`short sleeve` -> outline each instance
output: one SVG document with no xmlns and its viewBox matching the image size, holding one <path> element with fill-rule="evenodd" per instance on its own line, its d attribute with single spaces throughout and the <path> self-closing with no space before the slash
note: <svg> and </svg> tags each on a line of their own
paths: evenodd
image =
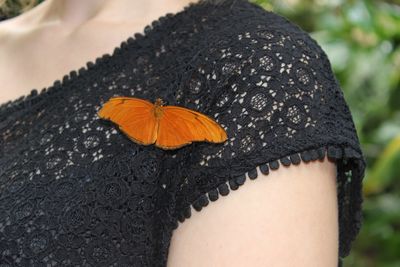
<svg viewBox="0 0 400 267">
<path fill-rule="evenodd" d="M 179 162 L 175 165 L 174 178 L 177 183 L 173 216 L 182 223 L 191 216 L 191 206 L 198 212 L 221 196 L 225 196 L 245 185 L 247 179 L 257 179 L 257 167 L 265 175 L 283 166 L 299 165 L 305 162 L 321 160 L 326 156 L 331 160 L 336 162 L 339 215 L 339 253 L 342 258 L 349 254 L 351 243 L 359 232 L 362 220 L 362 181 L 364 174 L 365 162 L 350 111 L 339 84 L 332 71 L 330 63 L 326 55 L 319 45 L 309 35 L 279 16 L 271 13 L 273 23 L 269 23 L 264 19 L 246 24 L 242 22 L 228 40 L 217 42 L 212 50 L 213 65 L 209 69 L 210 73 L 201 73 L 190 76 L 195 78 L 204 77 L 206 85 L 216 91 L 198 98 L 200 102 L 208 100 L 206 107 L 200 110 L 216 120 L 227 131 L 228 139 L 225 143 L 217 144 L 202 142 L 196 142 L 181 151 Z"/>
</svg>

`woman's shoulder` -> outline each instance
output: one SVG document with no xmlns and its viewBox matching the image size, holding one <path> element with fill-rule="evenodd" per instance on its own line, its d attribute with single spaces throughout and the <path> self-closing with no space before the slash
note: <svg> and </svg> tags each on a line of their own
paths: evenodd
<svg viewBox="0 0 400 267">
<path fill-rule="evenodd" d="M 219 17 L 211 16 L 206 16 L 210 21 L 204 25 L 210 31 L 204 31 L 201 37 L 205 40 L 205 44 L 201 43 L 203 57 L 197 57 L 208 62 L 201 61 L 207 72 L 211 73 L 206 82 L 213 88 L 214 99 L 212 94 L 209 98 L 211 103 L 221 102 L 222 108 L 230 108 L 231 102 L 245 101 L 240 105 L 250 105 L 244 99 L 261 93 L 268 96 L 276 102 L 284 102 L 290 105 L 295 101 L 304 106 L 309 100 L 313 105 L 315 112 L 321 107 L 325 111 L 331 104 L 342 104 L 345 112 L 347 108 L 341 88 L 333 72 L 329 58 L 318 42 L 308 33 L 299 26 L 286 18 L 274 12 L 266 10 L 257 4 L 243 0 L 225 0 L 226 5 L 217 13 Z M 336 96 L 340 98 L 338 103 Z"/>
<path fill-rule="evenodd" d="M 267 10 L 255 3 L 244 0 L 226 0 L 222 2 L 226 5 L 213 15 L 207 16 L 210 21 L 206 28 L 211 29 L 205 32 L 209 46 L 208 51 L 212 54 L 209 56 L 215 60 L 211 61 L 217 64 L 226 61 L 231 61 L 240 62 L 241 66 L 250 65 L 254 68 L 265 67 L 267 71 L 274 64 L 281 64 L 286 62 L 285 66 L 290 67 L 297 63 L 302 63 L 303 69 L 308 68 L 318 68 L 319 74 L 323 74 L 332 83 L 336 82 L 334 77 L 329 59 L 319 43 L 307 32 L 298 25 L 287 18 L 277 13 Z"/>
<path fill-rule="evenodd" d="M 224 5 L 218 7 L 221 13 L 210 14 L 209 16 L 221 16 L 220 21 L 218 18 L 214 20 L 216 24 L 214 29 L 219 32 L 217 37 L 224 38 L 222 37 L 245 38 L 249 38 L 274 41 L 280 38 L 288 38 L 302 43 L 306 42 L 310 46 L 314 46 L 319 44 L 311 37 L 311 35 L 294 22 L 289 20 L 288 18 L 276 12 L 264 8 L 260 5 L 247 0 L 223 0 Z M 300 42 L 301 38 L 305 42 Z"/>
</svg>

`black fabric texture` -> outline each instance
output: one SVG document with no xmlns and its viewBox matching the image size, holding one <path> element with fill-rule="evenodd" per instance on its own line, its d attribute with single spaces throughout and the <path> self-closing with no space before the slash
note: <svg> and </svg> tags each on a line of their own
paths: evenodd
<svg viewBox="0 0 400 267">
<path fill-rule="evenodd" d="M 347 257 L 362 224 L 362 180 L 364 176 L 365 162 L 349 108 L 326 55 L 319 45 L 305 32 L 285 18 L 244 0 L 229 0 L 219 5 L 202 2 L 192 3 L 176 14 L 168 13 L 146 26 L 144 34 L 136 33 L 123 42 L 110 54 L 105 54 L 66 75 L 40 91 L 33 89 L 30 94 L 2 104 L 0 108 L 0 250 L 1 266 L 166 266 L 169 244 L 174 230 L 190 218 L 193 211 L 199 212 L 212 202 L 246 185 L 248 179 L 257 179 L 257 168 L 265 175 L 282 167 L 320 160 L 326 156 L 336 163 L 339 215 L 339 257 Z M 199 111 L 213 118 L 227 131 L 228 140 L 223 143 L 196 142 L 175 150 L 162 150 L 152 145 L 144 146 L 132 142 L 112 123 L 98 118 L 97 112 L 111 96 L 132 96 L 154 101 L 159 96 L 168 105 L 178 105 Z"/>
</svg>

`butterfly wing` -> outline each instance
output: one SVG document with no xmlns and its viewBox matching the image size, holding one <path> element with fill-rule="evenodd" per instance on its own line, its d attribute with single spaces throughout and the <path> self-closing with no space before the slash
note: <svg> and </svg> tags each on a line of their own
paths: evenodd
<svg viewBox="0 0 400 267">
<path fill-rule="evenodd" d="M 109 120 L 118 125 L 119 129 L 123 132 L 133 141 L 140 144 L 145 145 L 153 144 L 156 141 L 157 135 L 158 122 L 153 112 L 154 105 L 152 103 L 142 99 L 131 97 L 112 97 L 107 101 L 99 111 L 98 115 L 100 118 Z"/>
<path fill-rule="evenodd" d="M 159 127 L 157 135 L 156 146 L 166 149 L 175 149 L 191 143 L 194 141 L 206 141 L 216 143 L 224 142 L 227 138 L 225 130 L 216 122 L 212 119 L 201 113 L 187 108 L 176 106 L 163 106 L 163 115 L 160 119 L 159 123 Z"/>
</svg>

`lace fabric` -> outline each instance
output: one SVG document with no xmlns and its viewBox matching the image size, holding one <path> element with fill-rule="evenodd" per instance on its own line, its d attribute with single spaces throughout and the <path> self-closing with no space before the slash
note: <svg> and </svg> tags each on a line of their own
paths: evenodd
<svg viewBox="0 0 400 267">
<path fill-rule="evenodd" d="M 339 214 L 339 257 L 348 255 L 362 223 L 362 180 L 364 176 L 365 162 L 349 109 L 325 53 L 309 35 L 283 17 L 243 0 L 229 0 L 218 6 L 201 2 L 187 6 L 182 12 L 164 15 L 147 26 L 144 34 L 135 34 L 115 49 L 112 55 L 105 54 L 77 71 L 73 71 L 39 93 L 34 89 L 30 95 L 0 105 L 0 262 L 5 266 L 166 266 L 170 241 L 174 230 L 191 216 L 192 208 L 199 212 L 210 203 L 246 184 L 246 179 L 257 179 L 257 167 L 264 175 L 283 166 L 295 165 L 321 159 L 325 156 L 336 162 Z M 108 98 L 117 95 L 138 97 L 153 101 L 159 96 L 169 105 L 178 105 L 197 110 L 212 117 L 226 129 L 229 139 L 223 144 L 197 142 L 176 150 L 167 151 L 151 146 L 142 146 L 132 142 L 114 125 L 97 117 L 97 112 Z"/>
</svg>

